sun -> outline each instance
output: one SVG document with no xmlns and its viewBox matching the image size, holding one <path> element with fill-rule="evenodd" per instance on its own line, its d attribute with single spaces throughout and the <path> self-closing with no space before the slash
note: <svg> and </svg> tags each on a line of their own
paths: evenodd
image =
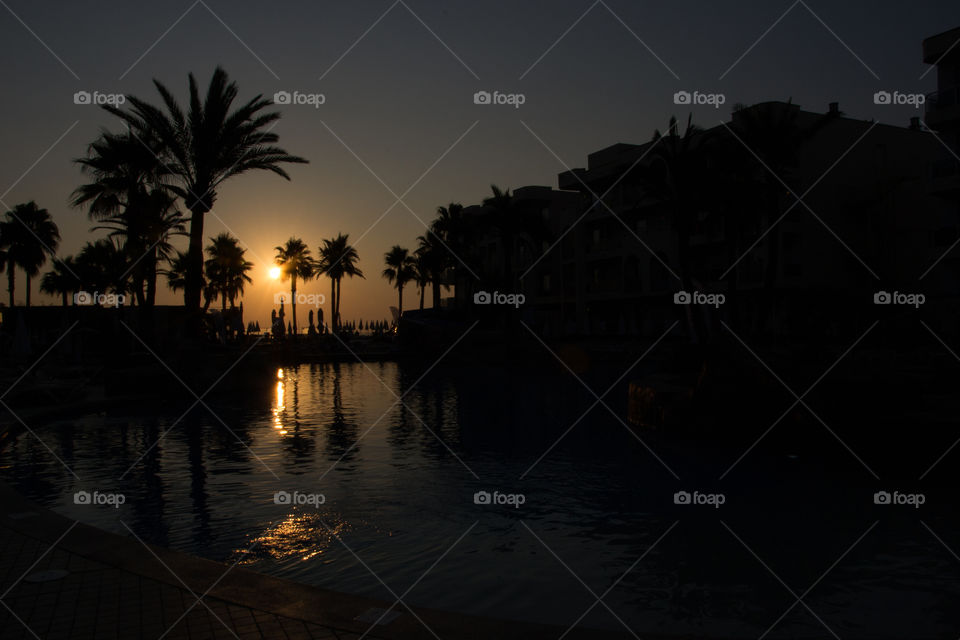
<svg viewBox="0 0 960 640">
<path fill-rule="evenodd" d="M 281 267 L 275 266 L 269 269 L 269 277 L 274 280 L 279 279 L 282 273 Z"/>
</svg>

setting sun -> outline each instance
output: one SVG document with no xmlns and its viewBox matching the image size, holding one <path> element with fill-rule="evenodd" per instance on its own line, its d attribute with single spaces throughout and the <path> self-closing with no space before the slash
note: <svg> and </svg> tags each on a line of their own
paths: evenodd
<svg viewBox="0 0 960 640">
<path fill-rule="evenodd" d="M 280 267 L 274 266 L 269 269 L 269 277 L 274 280 L 276 280 L 280 278 L 282 272 Z"/>
</svg>

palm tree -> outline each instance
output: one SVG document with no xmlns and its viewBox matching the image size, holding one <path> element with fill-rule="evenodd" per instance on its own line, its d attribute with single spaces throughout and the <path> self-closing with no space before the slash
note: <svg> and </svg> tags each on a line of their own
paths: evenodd
<svg viewBox="0 0 960 640">
<path fill-rule="evenodd" d="M 69 295 L 78 292 L 81 286 L 80 280 L 77 274 L 78 268 L 73 256 L 68 256 L 54 262 L 51 270 L 44 274 L 40 286 L 40 290 L 45 293 L 56 296 L 61 296 L 62 306 L 67 306 Z"/>
<path fill-rule="evenodd" d="M 326 275 L 331 279 L 331 316 L 330 320 L 331 330 L 335 332 L 339 329 L 340 319 L 341 285 L 344 276 L 365 278 L 365 277 L 357 265 L 359 258 L 358 251 L 348 242 L 348 234 L 339 233 L 337 237 L 332 239 L 325 239 L 319 250 L 320 259 L 317 265 L 317 276 Z"/>
<path fill-rule="evenodd" d="M 449 267 L 453 265 L 454 261 L 439 235 L 434 231 L 435 223 L 424 235 L 418 236 L 417 240 L 419 245 L 416 252 L 418 267 L 418 274 L 425 280 L 421 286 L 432 283 L 432 306 L 435 310 L 440 307 L 441 294 L 440 287 L 445 286 L 449 289 L 449 285 L 444 284 L 444 277 Z"/>
<path fill-rule="evenodd" d="M 224 312 L 228 303 L 234 309 L 234 300 L 243 294 L 245 284 L 253 281 L 246 273 L 252 269 L 253 263 L 245 259 L 246 250 L 241 247 L 237 238 L 226 232 L 222 232 L 215 237 L 211 238 L 211 244 L 207 246 L 205 250 L 208 257 L 205 263 L 206 281 L 221 299 L 221 308 Z"/>
<path fill-rule="evenodd" d="M 102 293 L 126 294 L 130 288 L 128 283 L 130 264 L 127 253 L 112 238 L 103 238 L 93 242 L 87 242 L 75 259 L 76 270 L 81 286 L 84 290 Z"/>
<path fill-rule="evenodd" d="M 169 267 L 164 272 L 169 288 L 175 293 L 184 289 L 186 285 L 187 257 L 186 253 L 178 250 L 175 255 L 171 256 L 169 260 Z"/>
<path fill-rule="evenodd" d="M 410 254 L 408 249 L 395 245 L 385 255 L 385 261 L 386 267 L 381 275 L 397 288 L 398 292 L 398 310 L 400 315 L 402 315 L 403 307 L 402 308 L 403 288 L 406 283 L 416 277 L 416 264 L 414 259 Z"/>
<path fill-rule="evenodd" d="M 310 278 L 314 275 L 316 267 L 309 248 L 301 239 L 292 237 L 284 245 L 275 247 L 276 253 L 275 262 L 281 269 L 281 277 L 283 281 L 290 279 L 291 283 L 291 292 L 292 320 L 293 334 L 297 333 L 296 305 L 297 293 L 297 278 L 305 280 Z"/>
<path fill-rule="evenodd" d="M 167 279 L 167 283 L 170 289 L 175 293 L 184 289 L 186 285 L 187 261 L 187 253 L 178 250 L 175 255 L 171 256 L 168 261 L 170 266 L 163 272 Z M 211 303 L 218 295 L 218 291 L 215 285 L 209 282 L 205 273 L 201 283 L 204 302 L 202 309 L 202 313 L 206 313 Z"/>
<path fill-rule="evenodd" d="M 419 290 L 419 308 L 422 312 L 424 308 L 425 291 L 431 280 L 431 269 L 428 265 L 428 258 L 427 253 L 419 248 L 414 253 L 414 271 L 415 269 L 414 279 Z M 423 236 L 419 236 L 417 241 L 422 240 Z"/>
<path fill-rule="evenodd" d="M 201 97 L 194 74 L 189 74 L 189 108 L 186 113 L 166 86 L 154 79 L 154 84 L 162 99 L 165 111 L 134 96 L 126 97 L 131 107 L 124 109 L 104 104 L 105 109 L 122 119 L 137 137 L 158 144 L 161 161 L 168 165 L 177 182 L 169 187 L 183 199 L 191 213 L 186 280 L 184 291 L 185 306 L 190 310 L 199 310 L 203 284 L 203 233 L 204 217 L 214 206 L 218 187 L 229 178 L 253 170 L 271 171 L 289 180 L 289 176 L 282 167 L 281 163 L 306 163 L 305 159 L 291 155 L 275 144 L 280 138 L 269 130 L 280 117 L 280 112 L 262 112 L 274 102 L 259 94 L 231 111 L 239 90 L 222 68 L 216 67 L 205 96 Z"/>
<path fill-rule="evenodd" d="M 478 230 L 476 225 L 471 224 L 463 213 L 464 207 L 458 203 L 450 203 L 446 206 L 437 207 L 437 217 L 431 222 L 430 230 L 441 242 L 445 255 L 444 259 L 445 267 L 452 269 L 454 282 L 458 293 L 457 298 L 458 302 L 471 298 L 476 282 L 463 261 L 472 266 L 476 264 L 476 259 L 474 247 L 476 244 L 474 236 Z M 439 291 L 434 289 L 434 301 L 439 305 Z"/>
<path fill-rule="evenodd" d="M 532 255 L 541 250 L 541 242 L 547 238 L 547 231 L 540 210 L 524 202 L 518 202 L 508 189 L 502 189 L 495 185 L 491 185 L 492 196 L 484 200 L 485 213 L 484 220 L 488 228 L 492 228 L 499 238 L 503 257 L 502 276 L 505 286 L 514 291 L 518 290 L 518 283 L 514 271 L 515 258 L 520 250 L 526 250 Z"/>
<path fill-rule="evenodd" d="M 29 307 L 31 302 L 31 280 L 46 262 L 48 256 L 53 256 L 59 244 L 60 238 L 59 230 L 46 209 L 39 208 L 34 201 L 23 204 L 19 204 L 6 213 L 4 220 L 0 224 L 0 238 L 5 256 L 3 261 L 8 275 L 9 306 L 14 307 L 15 275 L 16 268 L 22 269 L 26 277 L 26 306 Z"/>
<path fill-rule="evenodd" d="M 105 219 L 102 224 L 94 226 L 93 230 L 109 230 L 109 236 L 123 238 L 123 247 L 129 257 L 134 281 L 133 291 L 139 304 L 154 307 L 157 288 L 158 264 L 169 259 L 173 250 L 171 240 L 174 235 L 186 235 L 184 216 L 174 207 L 175 199 L 161 190 L 154 190 L 140 197 L 141 203 L 134 208 L 127 208 L 122 212 Z"/>
<path fill-rule="evenodd" d="M 130 133 L 120 135 L 106 132 L 89 146 L 87 156 L 76 161 L 92 181 L 77 188 L 72 194 L 72 206 L 87 206 L 90 219 L 102 222 L 93 229 L 108 229 L 111 235 L 122 239 L 124 249 L 129 254 L 134 284 L 132 288 L 138 303 L 151 308 L 155 302 L 158 263 L 168 258 L 172 248 L 169 241 L 173 235 L 185 235 L 185 219 L 175 206 L 175 198 L 165 181 L 169 176 L 169 168 L 156 160 L 160 149 L 156 142 L 151 146 Z"/>
<path fill-rule="evenodd" d="M 503 276 L 507 285 L 512 288 L 514 243 L 514 230 L 515 222 L 512 218 L 515 212 L 514 205 L 514 200 L 509 188 L 504 190 L 492 183 L 491 188 L 492 196 L 487 198 L 482 202 L 488 211 L 486 218 L 491 226 L 497 231 L 500 237 L 503 260 Z"/>
</svg>

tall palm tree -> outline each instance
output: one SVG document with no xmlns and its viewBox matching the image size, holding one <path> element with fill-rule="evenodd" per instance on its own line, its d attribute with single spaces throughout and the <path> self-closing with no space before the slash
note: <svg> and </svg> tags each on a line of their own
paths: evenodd
<svg viewBox="0 0 960 640">
<path fill-rule="evenodd" d="M 491 188 L 492 195 L 484 200 L 483 204 L 488 210 L 486 217 L 489 225 L 499 233 L 501 245 L 501 251 L 503 258 L 503 274 L 506 284 L 512 288 L 515 220 L 513 220 L 515 211 L 514 200 L 509 188 L 504 190 L 492 183 Z"/>
<path fill-rule="evenodd" d="M 34 201 L 16 205 L 12 210 L 8 211 L 0 225 L 0 237 L 5 255 L 4 263 L 8 276 L 9 305 L 14 307 L 15 277 L 15 269 L 19 268 L 24 271 L 26 278 L 26 307 L 31 305 L 31 280 L 46 262 L 48 256 L 53 256 L 59 245 L 60 237 L 59 230 L 46 209 L 39 208 Z"/>
<path fill-rule="evenodd" d="M 185 306 L 190 310 L 199 310 L 203 284 L 203 233 L 204 217 L 214 206 L 218 187 L 229 178 L 253 170 L 271 171 L 289 180 L 289 176 L 282 167 L 281 163 L 306 163 L 306 159 L 291 155 L 275 144 L 280 138 L 269 130 L 280 117 L 280 112 L 262 112 L 274 103 L 260 94 L 232 110 L 239 89 L 222 68 L 216 67 L 205 94 L 202 98 L 193 73 L 189 74 L 189 107 L 186 113 L 166 86 L 154 79 L 154 84 L 163 102 L 164 110 L 134 96 L 126 97 L 130 105 L 126 110 L 107 104 L 104 108 L 125 121 L 136 136 L 146 141 L 156 141 L 161 151 L 160 158 L 168 166 L 176 181 L 170 188 L 183 199 L 191 213 L 186 280 L 184 291 Z"/>
<path fill-rule="evenodd" d="M 418 273 L 421 277 L 418 283 L 424 287 L 428 284 L 432 284 L 432 307 L 437 310 L 440 306 L 441 295 L 440 286 L 446 286 L 449 290 L 449 285 L 445 285 L 444 278 L 449 267 L 453 265 L 456 259 L 452 257 L 432 226 L 425 235 L 418 236 L 417 240 L 419 245 L 416 251 Z"/>
<path fill-rule="evenodd" d="M 61 296 L 62 306 L 67 306 L 69 295 L 78 292 L 81 286 L 80 280 L 77 274 L 78 267 L 73 256 L 67 256 L 54 262 L 51 270 L 44 274 L 41 280 L 40 291 L 55 296 Z"/>
<path fill-rule="evenodd" d="M 349 243 L 348 234 L 339 233 L 336 238 L 323 240 L 319 253 L 320 258 L 317 267 L 317 276 L 326 275 L 331 279 L 331 315 L 330 322 L 331 330 L 335 332 L 339 330 L 340 320 L 341 284 L 344 276 L 365 278 L 357 264 L 359 257 L 357 250 Z"/>
<path fill-rule="evenodd" d="M 211 238 L 211 244 L 207 246 L 205 250 L 208 257 L 205 263 L 206 280 L 221 299 L 221 309 L 225 311 L 228 301 L 232 309 L 236 298 L 242 296 L 246 283 L 252 283 L 252 279 L 246 274 L 253 268 L 253 263 L 245 259 L 246 250 L 241 247 L 237 238 L 226 232 L 222 232 L 215 237 Z"/>
<path fill-rule="evenodd" d="M 416 277 L 416 262 L 407 249 L 395 244 L 384 256 L 386 267 L 382 273 L 383 277 L 398 289 L 398 311 L 401 316 L 403 309 L 402 303 L 403 295 L 403 288 L 405 284 Z"/>
<path fill-rule="evenodd" d="M 424 301 L 426 288 L 431 283 L 431 269 L 428 265 L 428 257 L 426 251 L 422 251 L 418 248 L 413 255 L 415 272 L 414 279 L 419 290 L 419 308 L 422 312 L 424 308 Z M 424 237 L 421 236 L 417 238 L 419 240 Z"/>
<path fill-rule="evenodd" d="M 297 319 L 296 312 L 297 290 L 297 278 L 304 280 L 311 278 L 315 274 L 316 266 L 309 248 L 300 238 L 291 237 L 285 244 L 276 247 L 275 264 L 281 268 L 281 277 L 283 281 L 290 280 L 291 286 L 292 325 L 294 335 L 297 335 Z"/>
<path fill-rule="evenodd" d="M 431 222 L 430 231 L 441 240 L 445 255 L 446 268 L 452 269 L 454 282 L 457 288 L 457 302 L 471 299 L 476 282 L 466 266 L 475 271 L 478 262 L 475 250 L 478 226 L 471 223 L 463 213 L 464 207 L 458 203 L 450 203 L 446 206 L 437 207 L 437 217 Z M 434 290 L 434 300 L 438 302 L 439 292 Z"/>
</svg>

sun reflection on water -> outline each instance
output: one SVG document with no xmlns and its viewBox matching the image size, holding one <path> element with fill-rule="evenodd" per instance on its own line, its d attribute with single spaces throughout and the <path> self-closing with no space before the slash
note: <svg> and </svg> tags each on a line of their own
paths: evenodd
<svg viewBox="0 0 960 640">
<path fill-rule="evenodd" d="M 283 379 L 283 368 L 277 370 L 277 378 L 274 407 L 272 408 L 273 420 L 273 427 L 278 430 L 280 435 L 286 435 L 287 431 L 284 427 L 281 417 L 281 413 L 285 411 L 284 394 L 285 389 Z"/>
<path fill-rule="evenodd" d="M 303 562 L 322 555 L 336 542 L 335 537 L 341 536 L 352 528 L 346 521 L 332 513 L 304 512 L 292 512 L 282 521 L 270 527 L 258 536 L 251 538 L 247 549 L 237 549 L 231 555 L 242 564 L 251 564 L 262 558 L 281 559 L 297 558 Z"/>
</svg>

